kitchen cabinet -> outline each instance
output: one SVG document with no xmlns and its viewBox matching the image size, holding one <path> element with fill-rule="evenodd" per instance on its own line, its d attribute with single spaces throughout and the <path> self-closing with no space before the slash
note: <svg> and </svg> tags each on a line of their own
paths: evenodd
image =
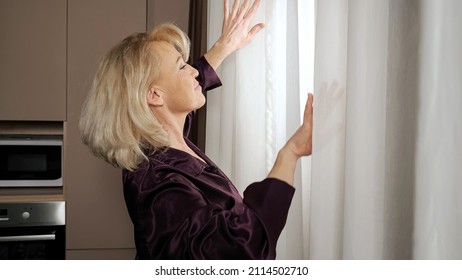
<svg viewBox="0 0 462 280">
<path fill-rule="evenodd" d="M 82 105 L 90 88 L 99 61 L 109 50 L 113 46 L 127 36 L 136 32 L 144 32 L 146 28 L 146 0 L 68 0 L 68 64 L 67 68 L 68 76 L 67 121 L 65 125 L 65 169 L 64 173 L 65 187 L 65 195 L 67 202 L 66 250 L 68 259 L 108 259 L 112 258 L 121 259 L 135 259 L 135 254 L 132 225 L 123 198 L 121 171 L 93 156 L 81 142 L 78 127 Z"/>
<path fill-rule="evenodd" d="M 0 120 L 31 121 L 62 121 L 66 119 L 66 38 L 67 4 L 65 0 L 24 0 L 20 1 L 10 0 L 0 0 Z"/>
</svg>

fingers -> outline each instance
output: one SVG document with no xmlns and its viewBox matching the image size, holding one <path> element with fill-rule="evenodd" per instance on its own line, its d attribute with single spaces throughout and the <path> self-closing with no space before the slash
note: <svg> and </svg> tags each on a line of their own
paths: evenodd
<svg viewBox="0 0 462 280">
<path fill-rule="evenodd" d="M 229 0 L 224 0 L 224 15 L 227 16 L 228 16 L 229 12 Z"/>
<path fill-rule="evenodd" d="M 250 0 L 245 0 L 244 2 L 238 11 L 238 15 L 237 13 L 238 18 L 243 18 L 247 11 L 248 7 L 250 3 Z"/>
<path fill-rule="evenodd" d="M 308 124 L 312 124 L 313 112 L 313 105 L 314 97 L 312 93 L 308 93 L 308 96 L 307 101 L 305 106 L 304 115 L 304 123 Z"/>
<path fill-rule="evenodd" d="M 262 23 L 261 23 L 259 24 L 258 24 L 251 28 L 251 29 L 248 34 L 248 39 L 251 40 L 252 40 L 252 39 L 255 35 L 256 34 L 262 29 L 266 26 Z"/>
<path fill-rule="evenodd" d="M 234 18 L 237 14 L 239 10 L 240 2 L 240 0 L 235 0 L 233 4 L 231 15 L 232 18 Z"/>
<path fill-rule="evenodd" d="M 222 34 L 219 39 L 224 49 L 225 57 L 235 51 L 242 48 L 251 42 L 253 38 L 265 25 L 262 23 L 255 24 L 252 28 L 248 29 L 252 20 L 256 13 L 260 3 L 260 0 L 243 0 L 245 1 L 235 0 L 231 6 L 230 0 L 224 0 L 224 9 L 223 7 L 224 14 L 222 26 Z"/>
<path fill-rule="evenodd" d="M 224 22 L 226 21 L 229 16 L 229 0 L 225 0 L 224 3 Z"/>
<path fill-rule="evenodd" d="M 230 17 L 232 18 L 236 18 L 236 17 L 240 19 L 244 18 L 247 22 L 250 22 L 253 18 L 260 4 L 260 0 L 255 0 L 252 4 L 252 5 L 249 10 L 250 2 L 250 0 L 245 0 L 241 7 L 240 4 L 240 0 L 236 0 L 234 1 L 231 13 L 230 15 L 229 10 L 229 0 L 225 0 L 224 5 L 224 14 L 226 18 Z"/>
<path fill-rule="evenodd" d="M 248 10 L 244 16 L 244 17 L 247 21 L 251 21 L 255 15 L 256 11 L 257 11 L 260 4 L 260 0 L 255 0 L 252 5 L 250 9 Z"/>
</svg>

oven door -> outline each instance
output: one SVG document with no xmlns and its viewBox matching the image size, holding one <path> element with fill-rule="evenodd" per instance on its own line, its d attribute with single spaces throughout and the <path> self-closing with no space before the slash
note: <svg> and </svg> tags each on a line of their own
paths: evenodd
<svg viewBox="0 0 462 280">
<path fill-rule="evenodd" d="M 0 234 L 0 260 L 60 260 L 65 259 L 65 226 L 41 226 L 39 227 L 32 227 L 2 228 Z"/>
<path fill-rule="evenodd" d="M 52 260 L 65 259 L 65 201 L 43 201 L 41 202 L 10 202 L 0 203 L 0 259 L 22 260 L 23 259 L 37 259 Z"/>
</svg>

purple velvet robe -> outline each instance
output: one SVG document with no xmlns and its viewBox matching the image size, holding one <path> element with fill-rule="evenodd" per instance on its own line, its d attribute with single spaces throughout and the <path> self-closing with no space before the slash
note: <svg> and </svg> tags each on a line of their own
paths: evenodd
<svg viewBox="0 0 462 280">
<path fill-rule="evenodd" d="M 183 151 L 172 148 L 154 153 L 133 172 L 123 170 L 124 195 L 129 214 L 134 225 L 134 231 L 137 254 L 140 259 L 274 259 L 277 240 L 285 225 L 289 208 L 295 189 L 281 180 L 270 178 L 254 183 L 247 187 L 242 198 L 233 184 L 219 168 L 200 150 L 186 138 L 193 114 L 189 114 L 185 126 L 185 140 L 192 150 L 203 159 L 205 163 Z M 200 73 L 198 79 L 204 91 L 222 85 L 215 72 L 203 56 L 194 66 Z"/>
</svg>

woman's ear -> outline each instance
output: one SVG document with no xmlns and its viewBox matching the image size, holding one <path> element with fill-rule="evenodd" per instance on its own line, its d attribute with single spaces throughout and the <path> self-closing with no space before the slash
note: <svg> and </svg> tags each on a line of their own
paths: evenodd
<svg viewBox="0 0 462 280">
<path fill-rule="evenodd" d="M 147 101 L 149 105 L 154 106 L 163 106 L 164 102 L 163 98 L 161 94 L 159 94 L 160 90 L 155 88 L 150 88 L 147 95 Z"/>
</svg>

